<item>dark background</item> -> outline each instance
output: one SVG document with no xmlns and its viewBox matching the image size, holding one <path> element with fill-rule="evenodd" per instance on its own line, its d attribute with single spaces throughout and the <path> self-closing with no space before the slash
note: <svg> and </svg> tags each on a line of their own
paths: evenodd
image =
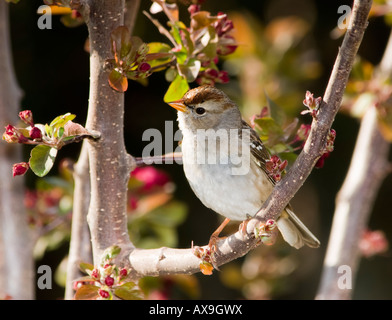
<svg viewBox="0 0 392 320">
<path fill-rule="evenodd" d="M 53 17 L 53 29 L 41 31 L 37 26 L 37 9 L 43 2 L 36 0 L 22 0 L 18 5 L 11 5 L 11 33 L 15 68 L 19 84 L 24 93 L 20 109 L 30 109 L 41 122 L 49 121 L 59 114 L 70 112 L 77 115 L 76 121 L 83 124 L 86 117 L 89 88 L 89 57 L 84 47 L 87 36 L 86 27 L 68 28 L 62 25 L 58 16 Z M 301 261 L 298 268 L 305 268 L 306 272 L 297 272 L 297 279 L 291 289 L 273 297 L 280 299 L 314 299 L 319 281 L 333 214 L 335 197 L 345 177 L 358 130 L 358 121 L 342 114 L 337 116 L 333 127 L 337 132 L 335 150 L 322 169 L 314 171 L 293 201 L 293 206 L 299 211 L 309 203 L 317 212 L 317 217 L 309 219 L 311 228 L 321 241 L 321 248 L 317 250 L 305 248 L 296 253 Z M 310 83 L 308 88 L 318 96 L 323 94 L 341 39 L 333 40 L 330 36 L 331 30 L 336 27 L 338 17 L 337 8 L 343 4 L 352 5 L 351 1 L 272 1 L 237 0 L 215 1 L 207 0 L 203 8 L 212 12 L 250 11 L 264 25 L 277 16 L 293 15 L 306 16 L 310 12 L 314 21 L 311 31 L 323 70 L 320 77 Z M 149 85 L 145 87 L 129 80 L 129 88 L 126 94 L 125 132 L 126 146 L 129 153 L 139 157 L 146 143 L 140 140 L 145 129 L 154 128 L 163 131 L 165 120 L 176 120 L 176 113 L 162 101 L 168 85 L 162 72 L 149 77 Z M 168 165 L 159 167 L 166 170 L 177 184 L 176 197 L 189 205 L 189 213 L 186 221 L 178 230 L 180 237 L 179 247 L 189 247 L 192 240 L 197 244 L 205 244 L 220 220 L 217 215 L 205 208 L 193 194 L 185 179 L 180 165 Z M 392 299 L 392 258 L 389 250 L 384 255 L 362 260 L 355 285 L 354 299 Z M 376 65 L 380 61 L 390 30 L 381 19 L 372 19 L 360 49 L 360 55 Z M 388 176 L 384 181 L 373 210 L 369 224 L 370 229 L 382 229 L 391 241 L 392 177 Z M 219 272 L 215 272 L 212 277 L 198 275 L 203 299 L 241 298 L 239 291 L 226 287 L 221 281 Z M 146 42 L 164 40 L 148 19 L 139 12 L 134 34 L 139 36 Z M 64 244 L 59 250 L 46 254 L 43 260 L 36 264 L 57 265 L 69 248 Z M 51 292 L 37 291 L 37 298 L 62 298 L 62 288 L 55 287 Z M 60 153 L 60 157 L 70 157 L 77 160 L 80 145 L 70 145 Z M 26 177 L 29 188 L 34 188 L 35 179 L 31 173 Z M 141 8 L 147 10 L 151 1 L 142 0 Z M 303 267 L 310 260 L 312 268 Z M 29 151 L 26 147 L 26 157 Z"/>
</svg>

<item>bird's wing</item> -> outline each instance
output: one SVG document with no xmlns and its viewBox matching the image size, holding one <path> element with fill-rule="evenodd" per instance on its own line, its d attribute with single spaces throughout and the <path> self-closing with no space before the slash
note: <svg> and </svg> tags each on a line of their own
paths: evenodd
<svg viewBox="0 0 392 320">
<path fill-rule="evenodd" d="M 276 182 L 273 178 L 268 172 L 266 168 L 266 161 L 270 159 L 272 157 L 271 156 L 267 149 L 262 142 L 259 137 L 256 131 L 249 126 L 243 119 L 242 121 L 242 129 L 249 129 L 250 131 L 250 147 L 252 158 L 252 159 L 261 170 L 266 174 L 273 185 L 277 184 L 276 183 Z"/>
</svg>

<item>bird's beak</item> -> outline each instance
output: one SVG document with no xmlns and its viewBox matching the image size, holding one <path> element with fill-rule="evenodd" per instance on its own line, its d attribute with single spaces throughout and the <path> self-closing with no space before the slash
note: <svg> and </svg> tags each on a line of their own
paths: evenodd
<svg viewBox="0 0 392 320">
<path fill-rule="evenodd" d="M 178 101 L 169 102 L 168 104 L 172 107 L 178 110 L 179 111 L 183 112 L 188 113 L 189 111 L 187 107 L 182 101 L 183 100 L 176 100 Z"/>
</svg>

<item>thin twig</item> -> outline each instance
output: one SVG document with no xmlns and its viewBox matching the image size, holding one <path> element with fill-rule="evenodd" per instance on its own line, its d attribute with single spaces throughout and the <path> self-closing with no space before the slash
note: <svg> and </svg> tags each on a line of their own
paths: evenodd
<svg viewBox="0 0 392 320">
<path fill-rule="evenodd" d="M 173 163 L 173 161 L 177 163 L 181 163 L 182 159 L 182 153 L 180 152 L 173 152 L 175 153 L 170 153 L 159 156 L 145 157 L 135 157 L 136 167 L 138 167 L 153 164 L 153 163 L 158 164 Z"/>
<path fill-rule="evenodd" d="M 150 20 L 157 28 L 159 32 L 167 37 L 174 46 L 175 47 L 179 46 L 178 45 L 168 30 L 162 26 L 162 25 L 158 20 L 153 18 L 148 12 L 144 11 L 143 10 L 143 14 L 147 16 Z"/>
</svg>

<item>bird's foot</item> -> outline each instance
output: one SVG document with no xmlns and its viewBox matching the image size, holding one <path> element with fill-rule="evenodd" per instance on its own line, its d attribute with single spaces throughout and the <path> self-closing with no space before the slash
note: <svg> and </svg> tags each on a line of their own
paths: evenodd
<svg viewBox="0 0 392 320">
<path fill-rule="evenodd" d="M 207 247 L 211 255 L 212 255 L 217 251 L 217 247 L 216 245 L 218 241 L 223 240 L 227 237 L 219 237 L 215 233 L 211 235 L 209 242 Z"/>
</svg>

